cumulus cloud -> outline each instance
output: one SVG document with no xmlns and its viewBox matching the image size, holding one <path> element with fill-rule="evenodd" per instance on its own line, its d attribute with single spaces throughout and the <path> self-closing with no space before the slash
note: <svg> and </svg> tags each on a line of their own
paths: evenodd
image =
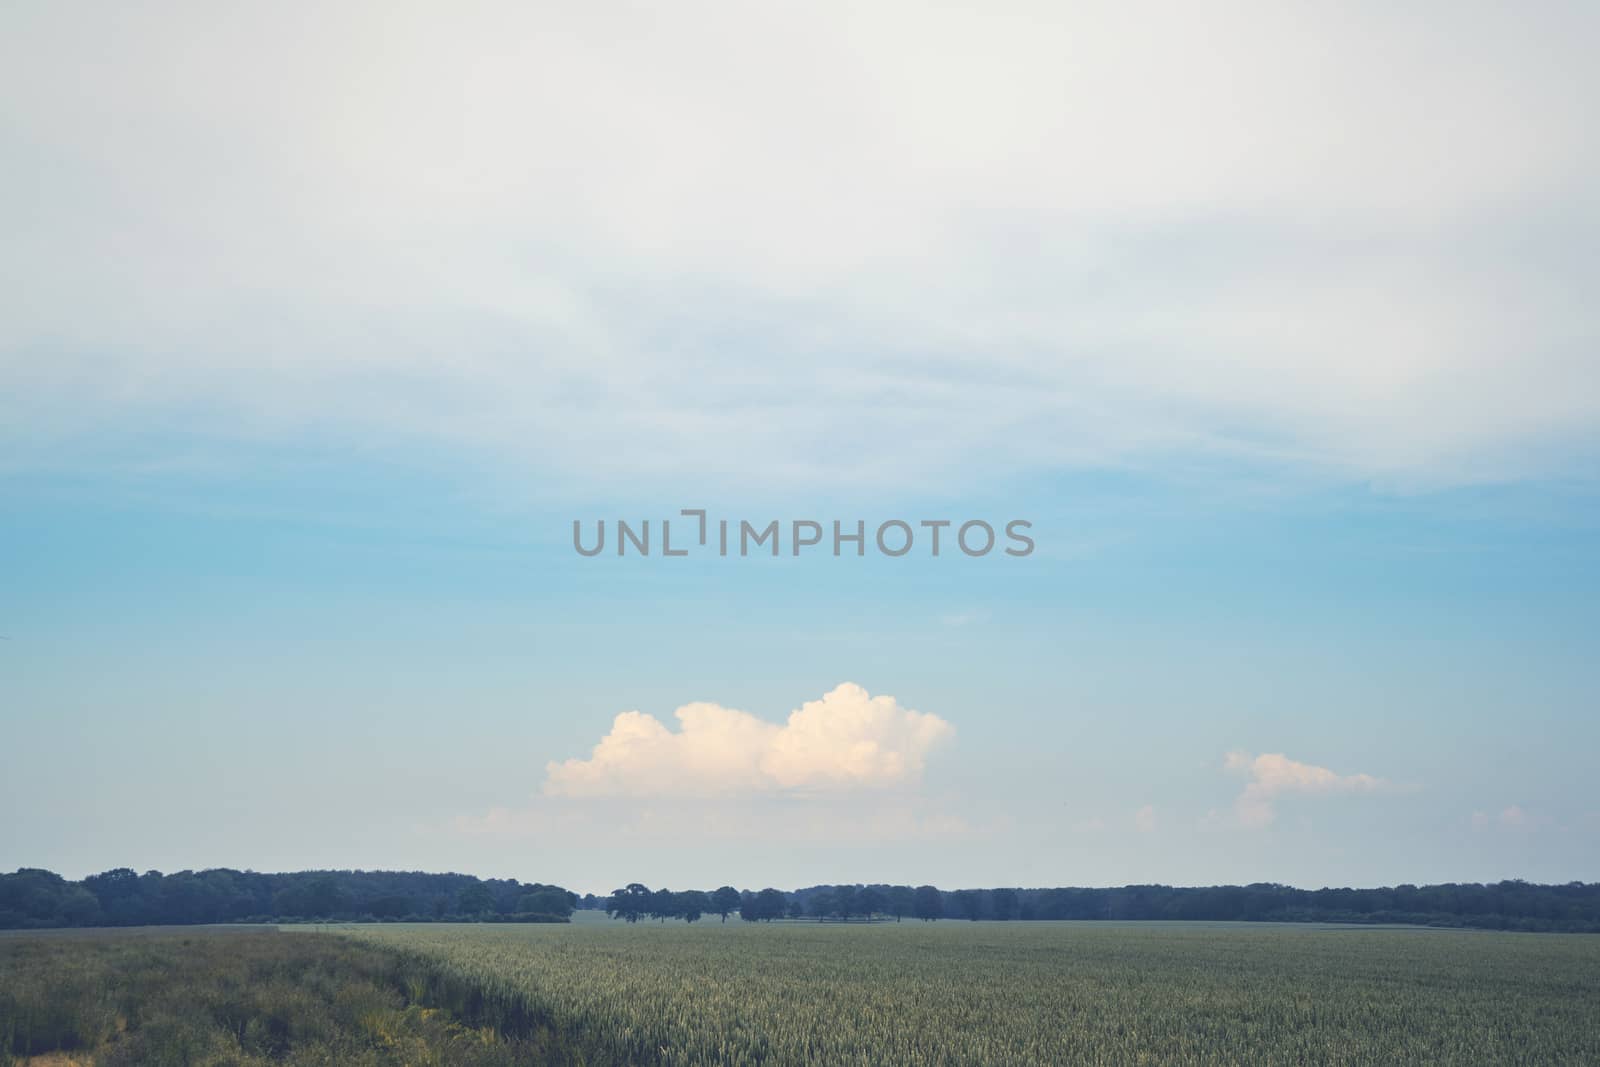
<svg viewBox="0 0 1600 1067">
<path fill-rule="evenodd" d="M 1365 773 L 1341 775 L 1327 768 L 1292 760 L 1282 753 L 1254 755 L 1237 751 L 1226 754 L 1224 765 L 1228 771 L 1246 775 L 1251 778 L 1235 801 L 1235 811 L 1240 824 L 1252 827 L 1265 827 L 1275 820 L 1275 801 L 1282 796 L 1292 794 L 1337 794 L 1370 793 L 1392 788 L 1389 782 Z"/>
<path fill-rule="evenodd" d="M 954 734 L 954 728 L 942 718 L 902 707 L 891 695 L 872 696 L 861 686 L 848 682 L 791 712 L 784 724 L 768 722 L 744 711 L 704 702 L 687 704 L 673 712 L 679 728 L 675 731 L 653 716 L 636 710 L 621 713 L 587 758 L 548 763 L 543 791 L 550 796 L 595 797 L 624 795 L 679 796 L 881 788 L 912 784 L 921 778 L 928 752 Z"/>
</svg>

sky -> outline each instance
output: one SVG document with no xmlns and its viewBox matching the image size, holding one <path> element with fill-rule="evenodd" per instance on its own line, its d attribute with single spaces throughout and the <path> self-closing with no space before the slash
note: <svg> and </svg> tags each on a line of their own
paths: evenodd
<svg viewBox="0 0 1600 1067">
<path fill-rule="evenodd" d="M 54 5 L 27 0 L 0 14 L 0 785 L 0 869 L 408 868 L 549 881 L 601 893 L 633 879 L 675 888 L 883 881 L 959 886 L 1600 880 L 1600 708 L 1600 315 L 1600 145 L 1591 134 L 1593 4 L 992 4 L 630 4 Z M 779 524 L 779 552 L 715 553 L 717 521 Z M 952 538 L 975 519 L 998 531 L 994 550 L 969 557 Z M 652 529 L 651 553 L 616 554 L 617 521 Z M 913 535 L 904 556 L 878 550 L 873 532 L 898 519 Z M 793 524 L 807 520 L 825 540 L 793 552 Z M 867 539 L 832 552 L 832 522 Z"/>
</svg>

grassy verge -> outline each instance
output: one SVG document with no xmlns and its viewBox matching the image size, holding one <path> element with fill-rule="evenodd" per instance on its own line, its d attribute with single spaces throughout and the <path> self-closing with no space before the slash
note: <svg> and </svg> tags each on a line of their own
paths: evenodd
<svg viewBox="0 0 1600 1067">
<path fill-rule="evenodd" d="M 436 973 L 423 958 L 338 936 L 258 930 L 168 930 L 0 937 L 0 1065 L 39 1063 L 92 1063 L 97 1067 L 128 1065 L 186 1065 L 433 1064 L 465 1067 L 575 1061 L 582 1058 L 527 1012 L 513 1011 Z"/>
</svg>

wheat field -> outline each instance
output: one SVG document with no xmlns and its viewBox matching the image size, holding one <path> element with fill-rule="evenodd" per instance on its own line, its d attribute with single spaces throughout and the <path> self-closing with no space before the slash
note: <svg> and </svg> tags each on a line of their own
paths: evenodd
<svg viewBox="0 0 1600 1067">
<path fill-rule="evenodd" d="M 1137 1064 L 1571 1064 L 1600 1062 L 1600 937 L 1255 924 L 932 923 L 621 924 L 587 916 L 569 926 L 351 926 L 347 934 L 425 958 L 451 1008 L 483 1022 L 538 1024 L 569 1038 L 594 1063 L 883 1065 Z"/>
</svg>

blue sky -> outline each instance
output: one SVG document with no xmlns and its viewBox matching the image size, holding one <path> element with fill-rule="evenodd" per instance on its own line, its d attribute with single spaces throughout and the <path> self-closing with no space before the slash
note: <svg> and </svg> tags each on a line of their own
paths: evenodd
<svg viewBox="0 0 1600 1067">
<path fill-rule="evenodd" d="M 1018 491 L 1008 512 L 985 492 L 970 513 L 905 500 L 894 514 L 1031 516 L 1040 547 L 1030 559 L 580 559 L 567 542 L 574 509 L 476 505 L 455 485 L 328 457 L 274 485 L 257 478 L 9 478 L 4 520 L 8 594 L 6 785 L 14 860 L 81 873 L 101 864 L 456 867 L 530 878 L 552 866 L 570 883 L 599 888 L 634 871 L 677 884 L 703 877 L 791 883 L 846 877 L 1035 883 L 1279 879 L 1310 884 L 1497 877 L 1588 878 L 1598 836 L 1588 769 L 1594 744 L 1595 507 L 1570 489 L 1530 488 L 1392 497 L 1351 490 L 1249 504 L 1139 479 L 1071 478 Z M 541 795 L 548 761 L 586 757 L 619 711 L 639 709 L 666 721 L 678 705 L 709 700 L 774 721 L 847 679 L 954 725 L 916 783 L 802 796 L 702 799 L 666 795 L 569 801 Z M 1244 782 L 1223 765 L 1229 751 L 1265 752 L 1394 784 L 1375 794 L 1285 793 L 1269 827 L 1237 824 Z M 697 821 L 729 810 L 880 814 L 883 830 L 836 842 L 776 813 L 769 855 L 734 828 L 702 832 Z M 668 833 L 620 831 L 643 813 L 685 810 Z M 624 503 L 638 519 L 672 512 L 646 496 Z M 730 513 L 766 518 L 777 506 L 761 499 Z M 523 819 L 491 829 L 480 823 L 499 808 Z M 848 499 L 823 514 L 869 514 Z M 1513 808 L 1530 823 L 1500 824 Z"/>
<path fill-rule="evenodd" d="M 991 12 L 696 7 L 667 27 L 630 12 L 469 5 L 448 16 L 361 6 L 263 17 L 181 5 L 83 20 L 27 3 L 7 14 L 0 73 L 0 538 L 0 867 L 446 867 L 604 891 L 619 883 L 793 885 L 842 879 L 1021 885 L 1274 880 L 1304 885 L 1600 877 L 1600 805 L 1593 788 L 1600 513 L 1593 477 L 1600 404 L 1593 291 L 1600 166 L 1584 114 L 1594 13 L 1552 3 L 1512 13 L 1451 5 L 1449 20 L 1357 4 L 1337 20 L 1276 7 L 1000 7 Z M 1038 547 L 1030 557 L 579 558 L 570 523 L 671 518 L 691 506 L 734 520 L 1029 519 Z"/>
</svg>

